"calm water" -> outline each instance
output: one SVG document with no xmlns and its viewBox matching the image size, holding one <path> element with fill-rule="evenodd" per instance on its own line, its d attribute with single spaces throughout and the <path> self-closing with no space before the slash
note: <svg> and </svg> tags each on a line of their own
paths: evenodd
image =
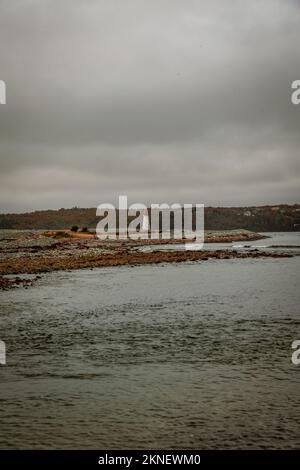
<svg viewBox="0 0 300 470">
<path fill-rule="evenodd" d="M 300 338 L 299 289 L 300 257 L 288 259 L 206 261 L 198 264 L 189 264 L 111 268 L 46 274 L 33 288 L 1 292 L 0 338 L 6 342 L 8 364 L 0 367 L 0 448 L 166 448 L 300 448 L 300 367 L 291 363 L 291 342 Z"/>
<path fill-rule="evenodd" d="M 268 251 L 283 251 L 282 247 L 299 252 L 300 244 L 300 232 L 266 232 L 262 234 L 268 237 L 268 238 L 258 240 L 237 242 L 221 243 L 204 243 L 203 249 L 207 250 L 226 249 L 248 250 L 255 249 L 262 249 Z M 186 246 L 183 244 L 175 244 L 171 245 L 165 244 L 166 245 L 152 246 L 146 246 L 139 249 L 142 251 L 167 250 L 185 250 Z M 191 249 L 197 249 L 197 244 L 190 244 Z M 198 249 L 202 248 L 200 245 Z"/>
</svg>

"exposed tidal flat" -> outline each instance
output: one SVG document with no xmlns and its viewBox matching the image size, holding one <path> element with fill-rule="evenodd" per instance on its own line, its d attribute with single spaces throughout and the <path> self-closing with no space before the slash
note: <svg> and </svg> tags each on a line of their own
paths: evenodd
<svg viewBox="0 0 300 470">
<path fill-rule="evenodd" d="M 3 230 L 0 234 L 0 288 L 5 289 L 18 286 L 29 286 L 40 277 L 23 277 L 27 274 L 39 274 L 52 271 L 113 266 L 189 262 L 199 262 L 211 259 L 252 258 L 269 257 L 290 257 L 295 254 L 288 250 L 264 251 L 246 244 L 266 238 L 267 236 L 244 230 L 217 232 L 206 232 L 204 248 L 200 250 L 191 245 L 189 250 L 185 249 L 184 241 L 172 240 L 123 240 L 113 241 L 99 240 L 94 234 L 74 234 L 69 231 L 44 232 L 40 231 L 25 231 Z M 239 242 L 246 243 L 243 250 L 236 250 L 234 243 Z"/>
<path fill-rule="evenodd" d="M 33 448 L 154 449 L 259 448 L 294 449 L 300 446 L 300 369 L 291 362 L 291 343 L 300 336 L 299 291 L 300 257 L 269 257 L 253 258 L 211 259 L 204 263 L 198 262 L 152 264 L 45 272 L 30 289 L 12 289 L 1 292 L 0 337 L 7 346 L 7 365 L 0 367 L 0 448 Z M 297 253 L 300 233 L 269 234 L 270 238 L 241 244 L 237 251 L 259 250 L 282 253 L 276 246 L 289 246 L 290 252 Z"/>
</svg>

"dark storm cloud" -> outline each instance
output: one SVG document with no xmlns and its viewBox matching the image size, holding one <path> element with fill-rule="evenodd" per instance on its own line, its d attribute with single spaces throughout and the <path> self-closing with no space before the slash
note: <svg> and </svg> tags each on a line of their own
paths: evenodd
<svg viewBox="0 0 300 470">
<path fill-rule="evenodd" d="M 299 201 L 300 107 L 292 106 L 290 98 L 292 81 L 299 78 L 300 7 L 298 2 L 274 0 L 245 2 L 157 0 L 81 1 L 5 1 L 0 1 L 0 77 L 7 83 L 7 105 L 0 107 L 1 210 L 19 211 L 28 209 L 79 205 L 92 206 L 105 201 L 114 201 L 117 194 L 126 193 L 130 199 L 143 202 L 160 201 L 200 202 L 222 205 L 257 204 Z"/>
</svg>

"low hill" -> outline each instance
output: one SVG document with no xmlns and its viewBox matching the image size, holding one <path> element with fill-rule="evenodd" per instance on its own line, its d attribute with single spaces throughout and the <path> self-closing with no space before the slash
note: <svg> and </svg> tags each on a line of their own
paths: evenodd
<svg viewBox="0 0 300 470">
<path fill-rule="evenodd" d="M 254 207 L 205 207 L 205 230 L 224 230 L 243 229 L 260 232 L 277 231 L 300 231 L 300 204 L 293 205 L 264 206 Z M 95 228 L 99 220 L 96 216 L 96 208 L 79 208 L 75 207 L 70 209 L 46 210 L 32 212 L 21 214 L 0 214 L 0 229 L 48 229 L 52 230 L 69 228 L 75 225 L 81 227 Z"/>
</svg>

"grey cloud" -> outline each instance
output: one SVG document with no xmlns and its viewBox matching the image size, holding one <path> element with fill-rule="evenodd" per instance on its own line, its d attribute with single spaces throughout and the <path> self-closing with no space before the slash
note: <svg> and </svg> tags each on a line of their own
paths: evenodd
<svg viewBox="0 0 300 470">
<path fill-rule="evenodd" d="M 169 0 L 76 1 L 60 0 L 56 9 L 53 1 L 1 0 L 0 5 L 0 78 L 6 80 L 8 104 L 0 107 L 0 182 L 1 210 L 18 211 L 47 207 L 74 206 L 92 206 L 104 201 L 111 201 L 122 192 L 141 202 L 164 201 L 200 202 L 222 205 L 257 204 L 299 201 L 300 108 L 292 105 L 290 99 L 290 83 L 299 77 L 300 6 L 294 1 L 268 0 L 264 2 Z"/>
</svg>

